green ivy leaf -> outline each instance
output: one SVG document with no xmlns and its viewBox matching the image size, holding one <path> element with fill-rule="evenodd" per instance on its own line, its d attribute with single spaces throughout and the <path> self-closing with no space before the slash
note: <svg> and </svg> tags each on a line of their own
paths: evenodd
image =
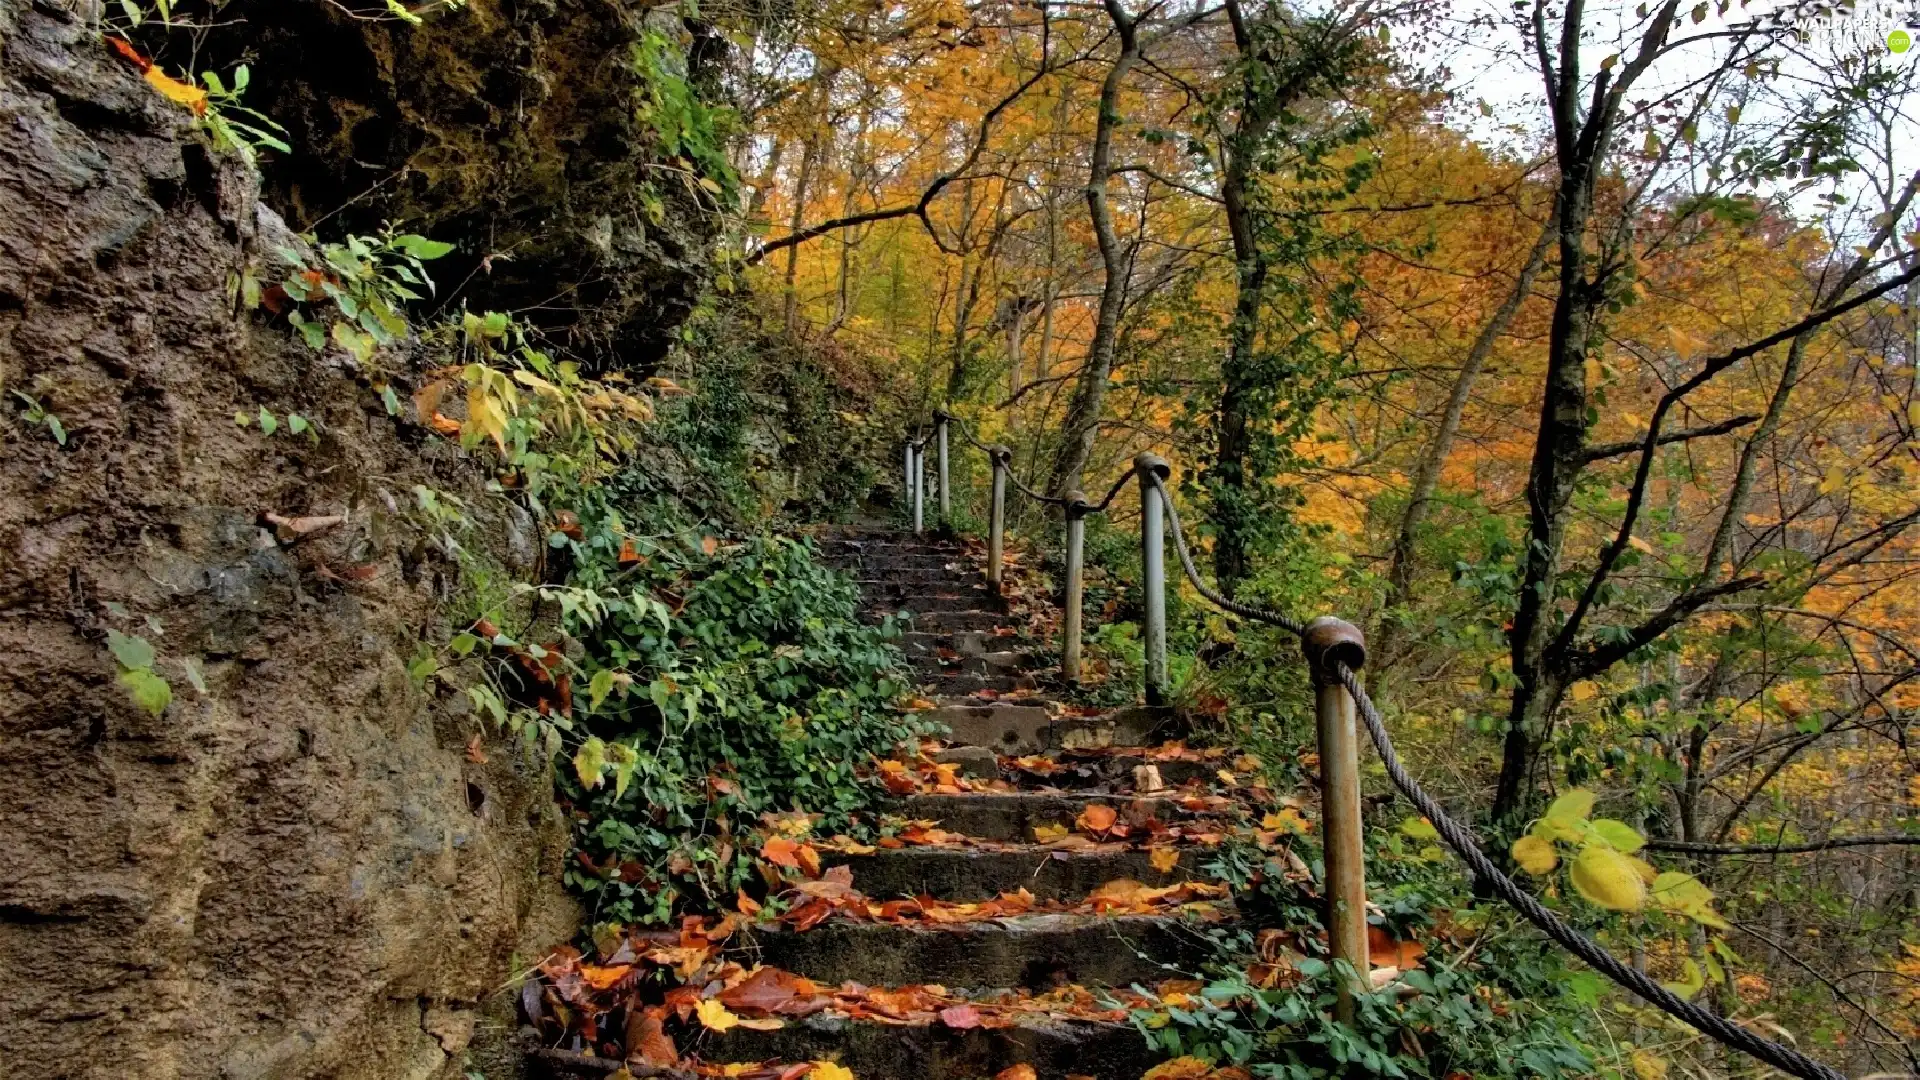
<svg viewBox="0 0 1920 1080">
<path fill-rule="evenodd" d="M 155 651 L 150 643 L 143 638 L 124 634 L 110 628 L 107 632 L 109 648 L 122 668 L 132 671 L 146 671 L 151 669 L 155 661 Z"/>
<path fill-rule="evenodd" d="M 263 433 L 269 436 L 273 435 L 279 428 L 279 420 L 263 406 L 259 410 L 257 417 L 258 422 Z"/>
</svg>

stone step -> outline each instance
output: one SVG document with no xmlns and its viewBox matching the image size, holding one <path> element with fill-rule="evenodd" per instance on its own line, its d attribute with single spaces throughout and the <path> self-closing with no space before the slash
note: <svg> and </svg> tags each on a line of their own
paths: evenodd
<svg viewBox="0 0 1920 1080">
<path fill-rule="evenodd" d="M 887 538 L 867 540 L 828 540 L 821 544 L 822 554 L 830 558 L 905 555 L 936 555 L 950 558 L 970 556 L 970 550 L 966 545 L 950 541 Z"/>
<path fill-rule="evenodd" d="M 992 675 L 1025 675 L 1025 670 L 1032 662 L 1030 655 L 1020 650 L 1005 650 L 967 655 L 954 655 L 950 657 L 928 650 L 912 652 L 911 665 L 916 672 L 928 677 L 967 674 Z"/>
<path fill-rule="evenodd" d="M 909 611 L 916 614 L 983 612 L 997 617 L 1002 614 L 1000 601 L 983 590 L 940 593 L 867 594 L 864 599 L 863 608 L 885 612 Z"/>
<path fill-rule="evenodd" d="M 901 570 L 935 569 L 956 573 L 973 573 L 971 557 L 961 552 L 921 552 L 875 553 L 842 556 L 827 559 L 828 564 L 855 574 L 856 578 L 863 577 L 879 578 Z"/>
<path fill-rule="evenodd" d="M 757 960 L 833 986 L 849 980 L 868 985 L 903 985 L 933 982 L 953 988 L 1047 988 L 1059 985 L 1114 986 L 1147 983 L 1198 970 L 1211 953 L 1202 923 L 1170 915 L 1112 915 L 1034 914 L 963 923 L 902 925 L 829 920 L 804 931 L 759 929 L 752 936 Z"/>
<path fill-rule="evenodd" d="M 1143 751 L 1139 753 L 1106 753 L 1082 756 L 1067 753 L 1055 757 L 1065 768 L 1050 774 L 1037 774 L 1011 768 L 1003 770 L 1004 777 L 1018 787 L 1031 788 L 1039 787 L 1100 792 L 1106 791 L 1131 793 L 1134 787 L 1134 769 L 1143 765 L 1155 766 L 1163 785 L 1178 787 L 1196 780 L 1211 782 L 1225 761 L 1163 760 L 1151 756 Z"/>
<path fill-rule="evenodd" d="M 1199 867 L 1212 856 L 1211 848 L 1185 847 L 1172 870 L 1163 872 L 1154 868 L 1149 851 L 1116 844 L 1085 851 L 1057 850 L 1030 844 L 999 850 L 944 845 L 881 849 L 869 855 L 831 855 L 827 863 L 844 863 L 852 869 L 855 888 L 875 901 L 926 896 L 961 903 L 984 901 L 1025 888 L 1038 900 L 1079 901 L 1110 881 L 1130 879 L 1155 888 L 1201 877 Z"/>
<path fill-rule="evenodd" d="M 998 635 L 982 630 L 963 630 L 944 632 L 928 630 L 907 631 L 902 640 L 902 649 L 911 656 L 935 654 L 944 649 L 963 657 L 981 656 L 1010 651 L 1016 638 L 1011 635 Z M 1024 654 L 1016 654 L 1022 658 L 1015 662 L 1025 663 Z"/>
<path fill-rule="evenodd" d="M 1032 676 L 1000 674 L 993 675 L 951 671 L 938 669 L 930 670 L 916 667 L 916 677 L 923 687 L 929 687 L 931 695 L 937 698 L 970 696 L 981 691 L 1004 693 L 1033 689 L 1038 685 Z"/>
<path fill-rule="evenodd" d="M 861 1080 L 985 1080 L 1016 1064 L 1029 1064 L 1041 1080 L 1059 1080 L 1070 1075 L 1094 1076 L 1106 1080 L 1134 1080 L 1166 1056 L 1152 1051 L 1144 1038 L 1128 1023 L 1053 1019 L 1042 1016 L 1023 1016 L 1014 1028 L 955 1030 L 938 1023 L 891 1024 L 815 1015 L 766 1033 L 739 1028 L 701 1043 L 700 1054 L 712 1061 L 835 1060 Z"/>
<path fill-rule="evenodd" d="M 964 702 L 945 703 L 923 715 L 949 727 L 952 742 L 993 748 L 997 753 L 1021 755 L 1058 750 L 1126 745 L 1151 745 L 1175 722 L 1168 711 L 1135 706 L 1094 717 L 1054 716 L 1045 706 L 996 702 L 983 704 Z"/>
<path fill-rule="evenodd" d="M 985 587 L 983 574 L 961 562 L 959 570 L 945 567 L 911 567 L 895 569 L 869 577 L 855 579 L 863 590 L 904 586 L 916 584 L 934 584 L 950 582 L 968 587 L 977 586 Z"/>
<path fill-rule="evenodd" d="M 1063 825 L 1073 829 L 1075 820 L 1090 804 L 1112 806 L 1121 823 L 1137 828 L 1153 818 L 1168 824 L 1191 816 L 1171 797 L 1122 798 L 1106 795 L 1064 794 L 1032 792 L 984 792 L 953 795 L 919 794 L 892 799 L 884 805 L 883 812 L 911 820 L 936 820 L 942 829 L 986 840 L 1020 842 L 1033 841 L 1035 826 Z"/>
<path fill-rule="evenodd" d="M 1012 616 L 995 612 L 976 610 L 938 611 L 917 612 L 911 628 L 916 632 L 938 633 L 960 631 L 989 631 L 996 627 L 1016 627 L 1020 621 Z"/>
</svg>

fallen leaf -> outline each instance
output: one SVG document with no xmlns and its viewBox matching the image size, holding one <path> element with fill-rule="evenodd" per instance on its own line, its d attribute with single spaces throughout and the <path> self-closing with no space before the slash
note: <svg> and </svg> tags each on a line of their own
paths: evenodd
<svg viewBox="0 0 1920 1080">
<path fill-rule="evenodd" d="M 951 1029 L 964 1030 L 979 1027 L 983 1020 L 976 1009 L 970 1005 L 957 1005 L 940 1010 L 939 1015 L 941 1022 Z"/>
<path fill-rule="evenodd" d="M 343 515 L 330 515 L 291 517 L 281 515 L 271 510 L 262 515 L 264 520 L 275 527 L 284 536 L 303 536 L 344 523 L 349 519 Z"/>
<path fill-rule="evenodd" d="M 1023 1063 L 1012 1066 L 995 1075 L 994 1080 L 1036 1080 L 1036 1072 L 1031 1065 Z"/>
<path fill-rule="evenodd" d="M 1150 861 L 1152 866 L 1161 873 L 1171 873 L 1179 862 L 1179 852 L 1175 847 L 1168 845 L 1150 847 Z"/>
<path fill-rule="evenodd" d="M 738 1025 L 740 1019 L 727 1009 L 719 1000 L 710 998 L 700 1002 L 695 1011 L 698 1018 L 704 1027 L 717 1032 L 724 1032 Z"/>
<path fill-rule="evenodd" d="M 782 1019 L 775 1017 L 766 1017 L 762 1018 L 737 1018 L 735 1026 L 751 1030 L 762 1031 L 773 1031 L 782 1029 L 786 1024 Z"/>
<path fill-rule="evenodd" d="M 1310 827 L 1305 818 L 1293 807 L 1285 807 L 1279 811 L 1266 814 L 1262 820 L 1262 827 L 1267 830 L 1292 833 L 1298 835 L 1306 835 Z"/>
<path fill-rule="evenodd" d="M 810 1080 L 856 1080 L 850 1070 L 833 1062 L 821 1061 L 815 1061 L 806 1075 Z"/>
<path fill-rule="evenodd" d="M 1183 1056 L 1157 1065 L 1144 1074 L 1141 1080 L 1201 1080 L 1213 1072 L 1211 1065 L 1201 1059 L 1189 1056 Z"/>
<path fill-rule="evenodd" d="M 483 748 L 483 736 L 476 732 L 470 739 L 466 747 L 465 754 L 467 761 L 476 764 L 486 764 L 489 759 Z"/>
<path fill-rule="evenodd" d="M 1112 807 L 1101 804 L 1090 804 L 1077 816 L 1076 823 L 1083 829 L 1095 833 L 1109 831 L 1117 822 L 1117 813 Z"/>
<path fill-rule="evenodd" d="M 661 1010 L 655 1008 L 629 1014 L 627 1026 L 628 1061 L 638 1059 L 643 1063 L 659 1067 L 669 1067 L 678 1063 L 677 1049 L 672 1038 L 664 1032 Z"/>
<path fill-rule="evenodd" d="M 791 869 L 800 869 L 799 852 L 801 845 L 790 839 L 776 836 L 768 840 L 761 849 L 761 857 L 775 865 Z"/>
<path fill-rule="evenodd" d="M 1036 842 L 1044 844 L 1053 843 L 1063 839 L 1068 835 L 1069 831 L 1066 825 L 1052 824 L 1034 826 L 1033 831 Z"/>
<path fill-rule="evenodd" d="M 712 536 L 707 536 L 702 538 L 700 546 L 703 553 L 709 556 L 716 554 L 719 546 L 719 542 L 717 538 Z"/>
<path fill-rule="evenodd" d="M 736 905 L 737 909 L 741 914 L 751 918 L 759 914 L 763 906 L 742 891 L 737 889 Z"/>
</svg>

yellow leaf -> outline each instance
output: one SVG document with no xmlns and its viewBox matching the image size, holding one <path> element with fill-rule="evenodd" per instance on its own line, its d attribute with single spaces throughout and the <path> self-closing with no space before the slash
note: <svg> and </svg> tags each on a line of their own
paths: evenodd
<svg viewBox="0 0 1920 1080">
<path fill-rule="evenodd" d="M 1036 841 L 1043 844 L 1056 842 L 1066 837 L 1070 831 L 1067 826 L 1058 824 L 1034 825 L 1033 830 Z"/>
<path fill-rule="evenodd" d="M 1818 490 L 1822 494 L 1827 494 L 1844 489 L 1847 485 L 1847 479 L 1844 471 L 1840 466 L 1836 465 L 1828 468 L 1819 484 Z"/>
<path fill-rule="evenodd" d="M 1185 1056 L 1165 1062 L 1150 1069 L 1143 1075 L 1142 1080 L 1200 1080 L 1212 1074 L 1214 1068 L 1205 1061 L 1195 1057 Z"/>
<path fill-rule="evenodd" d="M 1630 857 L 1603 845 L 1593 844 L 1582 848 L 1572 863 L 1570 877 L 1575 889 L 1590 902 L 1610 910 L 1631 911 L 1640 909 L 1646 901 L 1646 884 Z"/>
<path fill-rule="evenodd" d="M 1171 845 L 1167 846 L 1157 846 L 1150 848 L 1150 861 L 1152 866 L 1161 873 L 1170 873 L 1179 863 L 1179 851 Z"/>
<path fill-rule="evenodd" d="M 732 1013 L 716 998 L 708 998 L 700 1002 L 695 1009 L 702 1026 L 717 1032 L 724 1032 L 738 1025 L 740 1019 Z"/>
<path fill-rule="evenodd" d="M 1237 778 L 1233 773 L 1224 769 L 1216 771 L 1216 777 L 1223 783 L 1230 786 L 1237 785 Z"/>
<path fill-rule="evenodd" d="M 1628 541 L 1629 545 L 1641 553 L 1651 555 L 1656 553 L 1655 548 L 1647 541 L 1640 537 L 1630 535 Z"/>
<path fill-rule="evenodd" d="M 1592 699 L 1597 693 L 1595 685 L 1590 681 L 1583 680 L 1574 684 L 1571 689 L 1571 696 L 1575 702 L 1585 702 Z"/>
<path fill-rule="evenodd" d="M 1309 824 L 1297 810 L 1291 807 L 1286 807 L 1279 811 L 1266 814 L 1262 820 L 1262 828 L 1273 831 L 1282 831 L 1304 836 L 1309 830 Z"/>
<path fill-rule="evenodd" d="M 204 114 L 208 106 L 208 96 L 206 91 L 196 86 L 176 80 L 165 74 L 158 65 L 146 69 L 145 78 L 153 87 L 170 100 L 187 107 L 197 114 Z"/>
<path fill-rule="evenodd" d="M 1906 413 L 1910 428 L 1920 430 L 1920 398 L 1906 405 Z"/>
<path fill-rule="evenodd" d="M 1513 844 L 1510 853 L 1516 863 L 1527 873 L 1536 876 L 1541 876 L 1551 872 L 1557 864 L 1558 856 L 1551 842 L 1529 834 L 1522 837 Z"/>
<path fill-rule="evenodd" d="M 1645 1050 L 1634 1050 L 1631 1056 L 1631 1065 L 1637 1080 L 1664 1080 L 1668 1071 L 1668 1063 L 1666 1059 Z"/>
<path fill-rule="evenodd" d="M 846 1068 L 835 1063 L 826 1061 L 815 1061 L 812 1068 L 807 1075 L 810 1080 L 855 1080 L 854 1075 Z"/>
</svg>

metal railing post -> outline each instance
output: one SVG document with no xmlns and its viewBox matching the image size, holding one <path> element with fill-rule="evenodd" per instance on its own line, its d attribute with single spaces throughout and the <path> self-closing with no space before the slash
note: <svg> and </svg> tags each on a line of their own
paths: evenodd
<svg viewBox="0 0 1920 1080">
<path fill-rule="evenodd" d="M 1062 625 L 1062 677 L 1068 681 L 1078 683 L 1082 674 L 1082 651 L 1085 519 L 1090 508 L 1081 492 L 1073 491 L 1065 494 L 1068 504 L 1064 510 L 1066 533 L 1066 578 Z"/>
<path fill-rule="evenodd" d="M 1153 478 L 1164 481 L 1171 475 L 1168 463 L 1157 455 L 1143 451 L 1133 462 L 1140 482 L 1142 533 L 1142 584 L 1145 613 L 1143 634 L 1145 649 L 1144 692 L 1147 705 L 1158 706 L 1166 704 L 1168 690 L 1164 508 Z"/>
<path fill-rule="evenodd" d="M 902 493 L 907 515 L 911 517 L 912 505 L 912 482 L 914 449 L 910 435 L 903 444 L 903 480 Z"/>
<path fill-rule="evenodd" d="M 990 452 L 992 471 L 989 516 L 989 557 L 988 578 L 997 591 L 1004 581 L 1005 501 L 1007 471 L 1010 467 L 1011 451 L 1003 446 L 994 446 Z"/>
<path fill-rule="evenodd" d="M 911 491 L 913 532 L 918 535 L 924 532 L 923 510 L 924 502 L 924 442 L 917 442 L 913 447 L 910 485 Z"/>
<path fill-rule="evenodd" d="M 935 426 L 937 445 L 938 521 L 943 527 L 951 523 L 950 481 L 948 432 L 949 416 L 943 411 L 935 412 Z"/>
<path fill-rule="evenodd" d="M 1361 630 L 1337 618 L 1321 617 L 1307 624 L 1301 642 L 1315 682 L 1318 747 L 1322 784 L 1322 817 L 1328 908 L 1326 919 L 1331 957 L 1351 963 L 1355 979 L 1337 986 L 1336 1018 L 1351 1025 L 1354 1013 L 1353 994 L 1368 990 L 1369 965 L 1357 729 L 1354 700 L 1338 678 L 1335 661 L 1357 672 L 1365 663 L 1365 643 Z"/>
</svg>

